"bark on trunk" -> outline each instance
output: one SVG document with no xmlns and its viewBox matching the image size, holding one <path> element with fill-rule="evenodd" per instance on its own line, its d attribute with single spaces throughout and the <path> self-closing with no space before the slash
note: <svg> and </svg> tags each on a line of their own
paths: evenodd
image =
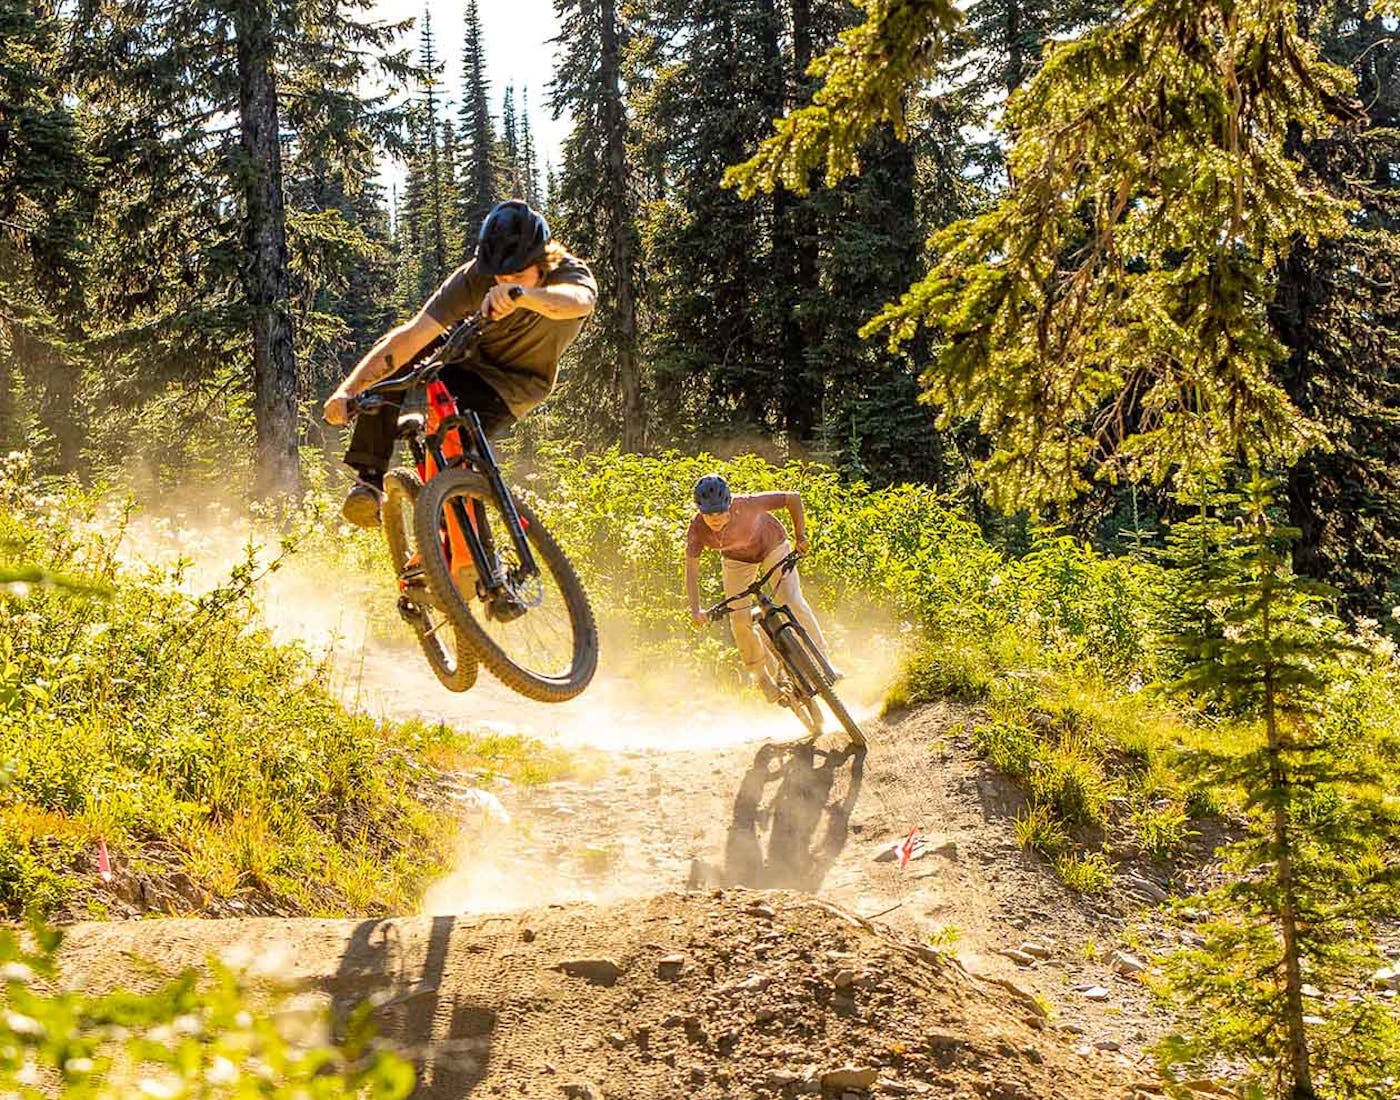
<svg viewBox="0 0 1400 1100">
<path fill-rule="evenodd" d="M 240 175 L 245 208 L 243 284 L 251 316 L 253 348 L 253 381 L 259 492 L 265 496 L 298 490 L 296 375 L 289 308 L 288 255 L 282 185 L 277 98 L 273 64 L 272 19 L 267 0 L 242 0 L 235 9 L 240 122 L 243 158 Z"/>
<path fill-rule="evenodd" d="M 1266 669 L 1264 683 L 1264 717 L 1268 742 L 1271 785 L 1276 796 L 1272 816 L 1279 895 L 1279 918 L 1283 949 L 1285 984 L 1284 1022 L 1288 1038 L 1288 1063 L 1292 1082 L 1290 1092 L 1291 1100 L 1315 1100 L 1305 1026 L 1298 930 L 1296 888 L 1293 877 L 1291 835 L 1288 820 L 1289 800 L 1285 795 L 1291 782 L 1282 760 L 1283 740 L 1275 704 L 1275 691 L 1272 672 Z M 1269 636 L 1271 625 L 1267 605 L 1263 621 L 1265 636 Z"/>
<path fill-rule="evenodd" d="M 605 149 L 608 238 L 615 296 L 617 374 L 622 402 L 622 449 L 627 452 L 641 451 L 646 440 L 646 416 L 640 370 L 636 355 L 636 296 L 629 197 L 630 191 L 626 159 L 626 120 L 621 87 L 621 53 L 618 33 L 615 0 L 602 0 L 600 7 L 601 29 L 600 67 L 604 91 L 602 110 L 605 133 Z"/>
</svg>

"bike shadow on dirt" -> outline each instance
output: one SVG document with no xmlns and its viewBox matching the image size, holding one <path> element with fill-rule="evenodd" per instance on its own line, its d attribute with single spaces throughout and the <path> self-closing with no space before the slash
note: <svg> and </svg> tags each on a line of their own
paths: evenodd
<svg viewBox="0 0 1400 1100">
<path fill-rule="evenodd" d="M 342 1028 L 351 1013 L 367 1000 L 374 1006 L 371 1018 L 377 1033 L 389 1041 L 397 1052 L 414 1064 L 417 1081 L 414 1097 L 442 1098 L 463 1096 L 486 1077 L 496 1012 L 451 990 L 449 957 L 456 917 L 434 916 L 423 943 L 405 944 L 399 923 L 391 920 L 366 920 L 355 926 L 330 985 L 334 1015 Z"/>
<path fill-rule="evenodd" d="M 742 886 L 816 891 L 846 844 L 849 833 L 849 821 L 863 782 L 865 752 L 851 747 L 835 750 L 822 749 L 812 742 L 766 745 L 758 750 L 736 793 L 721 866 L 692 869 L 692 880 L 702 876 L 705 885 Z"/>
</svg>

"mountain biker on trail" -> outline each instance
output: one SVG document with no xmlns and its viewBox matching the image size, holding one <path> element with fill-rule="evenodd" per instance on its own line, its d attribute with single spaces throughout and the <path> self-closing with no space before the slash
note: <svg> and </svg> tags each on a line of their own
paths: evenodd
<svg viewBox="0 0 1400 1100">
<path fill-rule="evenodd" d="M 588 266 L 552 239 L 546 220 L 521 200 L 510 200 L 493 207 L 481 226 L 475 257 L 453 272 L 412 319 L 391 330 L 372 347 L 324 404 L 324 418 L 333 426 L 347 423 L 349 399 L 411 361 L 436 338 L 477 311 L 495 323 L 484 330 L 471 359 L 449 365 L 440 376 L 462 410 L 475 410 L 488 437 L 495 437 L 546 399 L 556 383 L 559 358 L 578 335 L 596 303 L 597 284 Z M 379 527 L 384 478 L 397 436 L 398 408 L 388 406 L 358 415 L 344 460 L 358 475 L 343 505 L 344 518 L 359 527 Z"/>
<path fill-rule="evenodd" d="M 805 513 L 798 492 L 775 492 L 734 496 L 724 478 L 715 473 L 700 477 L 693 490 L 697 511 L 688 528 L 685 553 L 685 590 L 693 623 L 698 627 L 708 622 L 700 607 L 698 576 L 701 553 L 709 547 L 721 553 L 724 588 L 727 596 L 735 596 L 753 583 L 760 572 L 768 570 L 794 550 L 784 526 L 770 513 L 785 508 L 791 518 L 797 553 L 805 553 L 810 545 L 805 532 Z M 756 626 L 747 613 L 729 615 L 732 633 L 742 659 L 757 686 L 769 700 L 777 701 L 781 693 L 766 666 L 765 651 Z M 828 650 L 816 618 L 803 596 L 796 568 L 782 575 L 772 590 L 778 603 L 786 604 L 824 656 Z"/>
</svg>

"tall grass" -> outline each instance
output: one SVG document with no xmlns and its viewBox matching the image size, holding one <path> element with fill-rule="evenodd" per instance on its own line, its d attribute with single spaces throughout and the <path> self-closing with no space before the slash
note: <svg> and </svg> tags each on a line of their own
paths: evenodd
<svg viewBox="0 0 1400 1100">
<path fill-rule="evenodd" d="M 6 769 L 0 789 L 0 908 L 12 915 L 28 907 L 50 912 L 91 893 L 93 847 L 102 836 L 122 869 L 159 875 L 179 870 L 215 899 L 254 892 L 284 909 L 322 914 L 409 911 L 430 879 L 445 870 L 454 849 L 454 816 L 446 811 L 439 781 L 441 770 L 490 770 L 530 781 L 553 778 L 569 767 L 564 755 L 522 742 L 479 737 L 418 723 L 383 723 L 343 709 L 328 687 L 328 672 L 299 647 L 273 643 L 251 602 L 252 583 L 264 567 L 252 553 L 223 583 L 194 597 L 182 591 L 180 565 L 131 577 L 116 564 L 121 524 L 95 524 L 97 497 L 70 486 L 42 483 L 14 462 L 0 472 L 0 547 L 9 562 L 42 579 L 0 589 L 0 758 Z M 77 578 L 85 588 L 43 581 L 58 575 Z"/>
</svg>

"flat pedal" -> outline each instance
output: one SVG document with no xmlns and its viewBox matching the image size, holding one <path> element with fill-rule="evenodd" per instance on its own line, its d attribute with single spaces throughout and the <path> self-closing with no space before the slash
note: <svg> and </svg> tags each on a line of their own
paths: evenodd
<svg viewBox="0 0 1400 1100">
<path fill-rule="evenodd" d="M 406 595 L 401 595 L 397 602 L 397 611 L 401 618 L 416 629 L 420 629 L 426 625 L 426 616 L 422 608 L 414 601 Z"/>
</svg>

